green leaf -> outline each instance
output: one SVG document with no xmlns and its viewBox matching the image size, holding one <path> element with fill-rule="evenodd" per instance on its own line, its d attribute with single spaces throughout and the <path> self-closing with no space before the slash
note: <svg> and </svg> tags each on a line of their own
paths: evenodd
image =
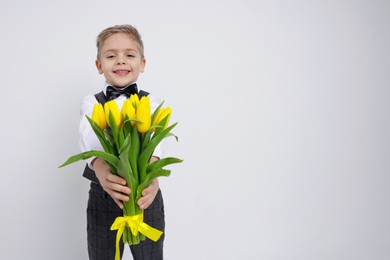
<svg viewBox="0 0 390 260">
<path fill-rule="evenodd" d="M 122 126 L 121 130 L 123 133 L 124 137 L 128 136 L 130 134 L 131 128 L 131 122 L 126 114 L 126 118 Z"/>
<path fill-rule="evenodd" d="M 141 183 L 139 185 L 137 191 L 137 196 L 135 201 L 137 202 L 140 197 L 142 196 L 142 192 L 145 188 L 149 186 L 150 184 L 155 178 L 164 176 L 167 177 L 170 175 L 171 171 L 169 170 L 162 169 L 158 169 L 154 171 L 153 171 L 146 175 L 146 176 L 145 180 Z"/>
<path fill-rule="evenodd" d="M 170 132 L 177 124 L 178 123 L 176 123 L 165 129 L 159 134 L 152 139 L 144 149 L 141 153 L 139 157 L 138 162 L 140 172 L 144 171 L 145 170 L 148 162 L 153 152 L 156 147 Z"/>
<path fill-rule="evenodd" d="M 130 122 L 131 121 L 142 123 L 142 121 L 138 119 L 134 118 L 129 118 Z"/>
<path fill-rule="evenodd" d="M 118 169 L 117 167 L 118 173 L 119 175 L 125 179 L 128 183 L 128 185 L 131 185 L 132 181 L 133 182 L 135 181 L 130 177 L 134 175 L 133 174 L 128 158 L 128 150 L 130 149 L 123 149 L 119 156 Z M 128 147 L 130 143 L 127 143 L 129 144 L 125 147 L 124 148 Z M 128 139 L 131 137 L 127 138 Z"/>
<path fill-rule="evenodd" d="M 120 146 L 121 148 L 123 144 L 125 139 L 125 136 L 122 130 L 119 130 L 118 139 L 118 150 L 120 150 Z"/>
<path fill-rule="evenodd" d="M 158 113 L 162 106 L 164 102 L 163 100 L 157 108 L 156 108 L 151 117 L 151 125 L 154 125 L 154 122 Z"/>
<path fill-rule="evenodd" d="M 107 143 L 111 152 L 109 153 L 113 154 L 118 155 L 118 153 L 112 136 L 110 132 L 108 132 L 112 130 L 106 130 L 105 132 L 104 130 L 104 135 Z"/>
<path fill-rule="evenodd" d="M 129 149 L 128 148 L 131 144 L 131 136 L 132 135 L 128 134 L 123 144 L 119 150 L 118 153 L 121 154 L 123 153 L 125 149 Z"/>
<path fill-rule="evenodd" d="M 119 142 L 119 131 L 117 126 L 116 123 L 115 119 L 113 115 L 110 110 L 109 115 L 109 124 L 111 128 L 112 134 L 112 135 L 117 149 L 118 151 L 121 146 Z"/>
<path fill-rule="evenodd" d="M 129 149 L 131 149 L 130 142 L 130 141 L 126 141 L 126 146 L 123 147 L 119 156 L 120 160 L 118 163 L 118 175 L 119 175 L 125 179 L 127 183 L 127 185 L 131 190 L 132 191 L 129 196 L 129 200 L 128 202 L 124 202 L 125 206 L 125 210 L 127 214 L 133 215 L 137 213 L 135 208 L 139 206 L 135 204 L 135 198 L 136 194 L 133 192 L 137 190 L 139 182 L 134 175 L 134 174 L 130 165 L 129 159 Z M 131 136 L 129 135 L 126 139 L 126 140 L 130 140 Z"/>
<path fill-rule="evenodd" d="M 104 150 L 105 151 L 109 153 L 113 153 L 112 148 L 108 141 L 106 140 L 105 135 L 105 131 L 101 130 L 97 123 L 92 120 L 91 118 L 86 115 L 86 117 L 90 124 L 93 130 L 101 143 Z"/>
<path fill-rule="evenodd" d="M 150 164 L 147 168 L 147 174 L 149 174 L 151 172 L 155 171 L 159 169 L 161 169 L 166 166 L 169 165 L 177 163 L 180 163 L 184 160 L 173 157 L 168 157 L 156 161 Z"/>
<path fill-rule="evenodd" d="M 138 166 L 137 164 L 140 151 L 139 152 L 140 146 L 140 137 L 136 126 L 133 126 L 132 130 L 131 141 L 131 145 L 129 153 L 129 158 L 130 164 L 132 168 L 135 177 L 139 182 Z"/>
<path fill-rule="evenodd" d="M 159 138 L 160 140 L 157 142 L 161 142 L 161 140 L 162 140 L 166 137 L 174 135 L 170 132 L 178 123 L 179 122 L 177 122 L 173 124 L 153 135 L 152 140 Z M 160 135 L 163 135 L 161 138 Z"/>
<path fill-rule="evenodd" d="M 142 146 L 141 147 L 141 151 L 145 150 L 144 149 L 148 144 L 151 139 L 152 132 L 151 128 L 152 129 L 151 127 L 146 133 L 143 138 Z"/>
<path fill-rule="evenodd" d="M 166 123 L 169 117 L 169 114 L 165 116 L 156 127 L 155 134 L 156 135 L 157 135 L 163 130 Z"/>
<path fill-rule="evenodd" d="M 178 140 L 179 142 L 178 138 L 179 137 L 173 134 L 174 133 L 170 133 L 166 135 L 165 138 L 172 137 L 174 137 L 178 143 Z"/>
<path fill-rule="evenodd" d="M 110 164 L 116 167 L 118 165 L 119 159 L 115 156 L 113 155 L 102 151 L 92 150 L 93 151 L 88 151 L 74 155 L 70 157 L 61 165 L 58 167 L 60 168 L 70 164 L 76 162 L 80 160 L 84 160 L 92 157 L 95 156 L 103 159 Z"/>
</svg>

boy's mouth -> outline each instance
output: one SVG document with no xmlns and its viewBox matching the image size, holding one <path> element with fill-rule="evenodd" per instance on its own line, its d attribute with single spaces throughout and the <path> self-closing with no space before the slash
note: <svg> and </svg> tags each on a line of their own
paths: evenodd
<svg viewBox="0 0 390 260">
<path fill-rule="evenodd" d="M 115 70 L 114 73 L 119 76 L 125 76 L 131 71 L 127 70 Z"/>
</svg>

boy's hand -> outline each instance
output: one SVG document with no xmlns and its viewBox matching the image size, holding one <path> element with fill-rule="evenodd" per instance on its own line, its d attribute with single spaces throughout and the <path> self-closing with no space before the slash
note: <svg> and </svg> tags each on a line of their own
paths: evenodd
<svg viewBox="0 0 390 260">
<path fill-rule="evenodd" d="M 142 197 L 138 200 L 138 204 L 141 209 L 146 209 L 151 205 L 154 200 L 159 189 L 159 183 L 158 179 L 154 179 L 149 186 L 142 191 Z"/>
<path fill-rule="evenodd" d="M 129 201 L 129 195 L 131 192 L 130 188 L 126 186 L 126 180 L 125 180 L 119 176 L 115 175 L 111 173 L 108 164 L 104 160 L 100 158 L 96 158 L 92 163 L 97 177 L 102 187 L 112 198 L 119 207 L 123 210 L 123 201 Z M 149 189 L 150 185 L 149 187 L 146 189 Z"/>
<path fill-rule="evenodd" d="M 151 205 L 155 198 L 159 189 L 159 183 L 158 179 L 154 179 L 148 187 L 144 189 L 142 193 L 142 197 L 137 201 L 138 204 L 141 209 L 146 209 Z M 152 156 L 150 160 L 150 163 L 152 163 L 158 160 L 159 160 L 159 158 L 154 156 Z"/>
</svg>

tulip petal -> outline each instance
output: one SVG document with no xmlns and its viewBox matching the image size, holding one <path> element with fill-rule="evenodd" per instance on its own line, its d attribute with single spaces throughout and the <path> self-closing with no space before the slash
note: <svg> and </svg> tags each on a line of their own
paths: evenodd
<svg viewBox="0 0 390 260">
<path fill-rule="evenodd" d="M 149 130 L 151 122 L 150 107 L 150 102 L 149 98 L 144 96 L 141 99 L 138 103 L 136 111 L 136 118 L 141 121 L 136 123 L 138 131 L 141 133 L 145 133 Z"/>
<path fill-rule="evenodd" d="M 112 127 L 113 127 L 112 123 L 114 122 L 117 127 L 118 128 L 122 125 L 123 121 L 122 113 L 120 111 L 117 104 L 114 100 L 112 100 L 107 102 L 106 102 L 104 106 L 104 110 L 106 117 L 106 119 L 111 128 Z M 114 121 L 112 122 L 110 122 L 110 118 L 109 117 L 111 111 L 112 116 L 114 119 Z"/>
<path fill-rule="evenodd" d="M 104 111 L 103 107 L 101 103 L 96 103 L 93 108 L 92 115 L 92 119 L 100 128 L 100 129 L 104 130 L 106 128 L 107 124 L 105 117 Z"/>
</svg>

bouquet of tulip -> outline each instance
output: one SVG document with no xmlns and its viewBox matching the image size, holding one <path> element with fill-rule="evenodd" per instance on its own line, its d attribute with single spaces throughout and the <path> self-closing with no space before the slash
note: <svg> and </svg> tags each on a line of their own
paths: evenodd
<svg viewBox="0 0 390 260">
<path fill-rule="evenodd" d="M 149 226 L 143 222 L 143 210 L 139 208 L 137 201 L 141 197 L 143 189 L 150 185 L 153 179 L 157 177 L 170 175 L 170 170 L 164 169 L 165 166 L 176 163 L 182 162 L 182 160 L 175 157 L 163 158 L 150 164 L 150 159 L 157 145 L 166 137 L 173 136 L 177 139 L 170 131 L 178 124 L 176 123 L 168 126 L 171 115 L 171 108 L 162 108 L 163 103 L 160 104 L 152 114 L 150 110 L 150 101 L 148 97 L 143 97 L 139 100 L 138 95 L 131 95 L 129 99 L 125 100 L 121 112 L 115 101 L 109 101 L 102 106 L 102 104 L 95 104 L 93 109 L 92 118 L 86 116 L 92 128 L 99 140 L 104 150 L 100 151 L 95 150 L 83 152 L 70 157 L 68 160 L 59 167 L 62 167 L 80 160 L 84 160 L 94 156 L 104 159 L 109 166 L 112 173 L 117 174 L 126 180 L 128 186 L 132 191 L 128 202 L 124 202 L 123 217 L 118 217 L 111 227 L 111 230 L 117 230 L 117 257 L 119 252 L 119 240 L 123 233 L 123 242 L 130 245 L 137 244 L 147 237 L 156 242 L 161 236 L 162 232 Z"/>
</svg>

